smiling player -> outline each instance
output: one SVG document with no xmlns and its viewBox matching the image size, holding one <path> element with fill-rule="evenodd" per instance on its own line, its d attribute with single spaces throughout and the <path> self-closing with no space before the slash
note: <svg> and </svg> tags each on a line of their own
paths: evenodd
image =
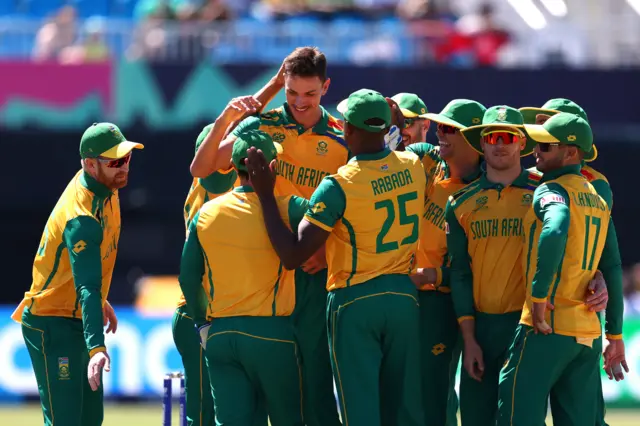
<svg viewBox="0 0 640 426">
<path fill-rule="evenodd" d="M 284 88 L 287 102 L 282 106 L 264 113 L 251 116 L 242 121 L 231 134 L 223 140 L 224 134 L 229 125 L 247 112 L 255 112 L 263 105 L 254 98 L 244 99 L 240 102 L 235 102 L 237 108 L 229 108 L 219 117 L 198 151 L 191 165 L 191 171 L 194 177 L 205 177 L 215 171 L 229 167 L 233 145 L 239 134 L 248 130 L 259 129 L 269 134 L 283 149 L 277 160 L 276 195 L 296 195 L 308 199 L 325 176 L 336 173 L 338 168 L 347 163 L 348 151 L 343 138 L 342 127 L 320 104 L 322 96 L 327 93 L 330 83 L 326 68 L 327 64 L 324 54 L 315 48 L 301 47 L 293 51 L 284 61 Z M 327 276 L 324 247 L 296 272 L 296 307 L 292 317 L 302 358 L 305 410 L 305 421 L 311 426 L 335 426 L 340 424 L 333 389 L 333 382 L 328 350 L 325 317 L 327 294 L 325 287 Z"/>
</svg>

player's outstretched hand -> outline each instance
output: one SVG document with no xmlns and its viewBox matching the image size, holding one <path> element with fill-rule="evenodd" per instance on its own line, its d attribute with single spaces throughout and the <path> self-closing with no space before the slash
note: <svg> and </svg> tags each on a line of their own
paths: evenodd
<svg viewBox="0 0 640 426">
<path fill-rule="evenodd" d="M 463 355 L 463 364 L 465 369 L 471 378 L 480 382 L 482 379 L 484 371 L 483 353 L 478 343 L 474 340 L 469 341 L 465 340 Z"/>
<path fill-rule="evenodd" d="M 609 379 L 619 381 L 624 380 L 623 368 L 629 374 L 629 369 L 626 360 L 624 343 L 622 339 L 612 340 L 608 340 L 609 343 L 604 352 L 604 369 L 607 374 Z"/>
<path fill-rule="evenodd" d="M 222 114 L 225 119 L 229 122 L 240 120 L 261 110 L 262 106 L 261 102 L 253 96 L 244 96 L 242 97 L 233 98 L 227 105 Z"/>
<path fill-rule="evenodd" d="M 589 283 L 585 300 L 585 304 L 588 306 L 590 311 L 595 312 L 600 312 L 605 310 L 608 302 L 608 290 L 603 275 L 600 271 L 596 271 L 593 279 Z"/>
<path fill-rule="evenodd" d="M 110 358 L 106 351 L 95 353 L 90 359 L 88 366 L 88 380 L 92 391 L 98 390 L 101 381 L 101 377 L 103 369 L 107 372 L 111 371 L 110 370 Z"/>
<path fill-rule="evenodd" d="M 545 317 L 546 311 L 549 307 L 549 303 L 547 301 L 543 302 L 534 302 L 532 308 L 533 326 L 535 334 L 541 333 L 547 335 L 551 333 L 552 329 L 546 321 Z"/>
<path fill-rule="evenodd" d="M 257 195 L 261 198 L 272 196 L 275 184 L 276 172 L 276 164 L 275 160 L 268 164 L 261 150 L 252 147 L 247 150 L 247 158 L 245 160 L 251 183 Z"/>
<path fill-rule="evenodd" d="M 108 333 L 110 332 L 115 334 L 117 329 L 118 323 L 117 317 L 113 308 L 108 301 L 106 301 L 103 310 L 103 325 L 106 326 L 108 325 L 107 329 L 104 333 Z"/>
</svg>

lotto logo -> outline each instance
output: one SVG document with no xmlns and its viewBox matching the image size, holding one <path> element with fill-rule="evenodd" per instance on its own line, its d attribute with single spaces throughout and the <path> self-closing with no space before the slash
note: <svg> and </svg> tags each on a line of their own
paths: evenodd
<svg viewBox="0 0 640 426">
<path fill-rule="evenodd" d="M 83 251 L 86 247 L 86 243 L 82 240 L 78 242 L 73 246 L 73 252 L 77 254 Z"/>
</svg>

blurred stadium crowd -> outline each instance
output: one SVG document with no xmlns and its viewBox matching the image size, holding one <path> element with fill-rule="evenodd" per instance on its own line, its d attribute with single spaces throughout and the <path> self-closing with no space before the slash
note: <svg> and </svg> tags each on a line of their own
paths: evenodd
<svg viewBox="0 0 640 426">
<path fill-rule="evenodd" d="M 531 67 L 554 66 L 589 67 L 634 66 L 640 64 L 640 0 L 276 0 L 1 0 L 0 5 L 0 57 L 56 60 L 69 63 L 102 61 L 110 57 L 159 61 L 199 61 L 207 57 L 219 63 L 257 62 L 276 63 L 297 45 L 317 45 L 330 57 L 333 64 L 341 63 L 367 65 L 379 63 L 402 64 L 433 64 L 457 67 L 495 66 L 500 67 Z"/>
</svg>

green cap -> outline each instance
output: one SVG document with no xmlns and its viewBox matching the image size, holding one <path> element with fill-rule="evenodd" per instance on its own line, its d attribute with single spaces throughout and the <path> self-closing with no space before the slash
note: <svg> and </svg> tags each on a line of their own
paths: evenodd
<svg viewBox="0 0 640 426">
<path fill-rule="evenodd" d="M 565 98 L 555 98 L 547 101 L 541 108 L 531 107 L 519 108 L 523 115 L 524 120 L 526 124 L 536 124 L 536 114 L 544 114 L 552 116 L 561 112 L 563 112 L 578 115 L 586 121 L 589 122 L 588 117 L 584 109 L 574 102 Z M 597 158 L 598 152 L 594 144 L 591 150 L 585 154 L 584 160 L 588 162 L 593 161 Z"/>
<path fill-rule="evenodd" d="M 205 126 L 200 133 L 197 138 L 195 148 L 195 149 L 196 154 L 200 146 L 208 135 L 213 127 L 213 124 L 208 124 L 210 125 Z"/>
<path fill-rule="evenodd" d="M 424 115 L 428 113 L 428 110 L 425 104 L 416 94 L 410 93 L 399 93 L 390 98 L 397 103 L 402 113 L 405 118 L 412 118 L 419 117 L 424 118 Z"/>
<path fill-rule="evenodd" d="M 279 149 L 279 144 L 275 144 L 269 134 L 260 130 L 249 130 L 240 133 L 234 143 L 232 151 L 232 161 L 234 165 L 238 170 L 247 171 L 246 165 L 244 163 L 244 159 L 247 158 L 247 150 L 252 147 L 254 147 L 262 151 L 268 164 L 269 163 L 276 158 L 281 149 Z"/>
<path fill-rule="evenodd" d="M 134 149 L 144 149 L 143 145 L 135 142 L 127 141 L 117 126 L 111 123 L 95 123 L 84 132 L 81 139 L 80 146 L 80 154 L 81 158 L 95 158 L 100 156 L 107 158 L 116 159 L 124 157 Z"/>
<path fill-rule="evenodd" d="M 553 116 L 542 125 L 526 125 L 525 127 L 527 132 L 532 139 L 538 143 L 556 143 L 566 145 L 573 145 L 577 146 L 586 153 L 592 149 L 593 143 L 593 134 L 588 122 L 578 115 L 567 113 L 559 113 Z"/>
<path fill-rule="evenodd" d="M 486 129 L 492 127 L 502 127 L 513 128 L 522 130 L 524 135 L 527 136 L 524 130 L 524 123 L 522 115 L 519 110 L 509 106 L 503 105 L 499 105 L 487 109 L 483 116 L 482 124 L 466 128 L 461 130 L 462 134 L 469 144 L 478 152 L 482 155 L 481 138 L 482 132 Z M 525 147 L 521 153 L 521 157 L 531 154 L 536 143 L 531 138 L 527 137 L 527 141 Z"/>
<path fill-rule="evenodd" d="M 434 122 L 455 127 L 461 129 L 481 124 L 486 108 L 485 106 L 476 101 L 465 99 L 454 99 L 447 104 L 439 114 L 428 113 L 424 117 Z"/>
<path fill-rule="evenodd" d="M 348 96 L 343 114 L 345 121 L 360 129 L 370 132 L 380 132 L 387 128 L 391 125 L 391 109 L 384 96 L 378 92 L 370 89 L 361 89 Z M 376 125 L 365 123 L 371 119 L 380 119 L 384 123 Z"/>
</svg>

